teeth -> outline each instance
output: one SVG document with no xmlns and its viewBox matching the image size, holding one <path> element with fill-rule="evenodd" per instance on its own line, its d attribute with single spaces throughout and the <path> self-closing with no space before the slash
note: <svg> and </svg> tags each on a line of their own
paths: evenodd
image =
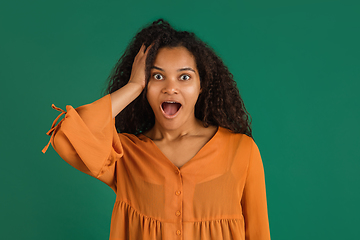
<svg viewBox="0 0 360 240">
<path fill-rule="evenodd" d="M 166 103 L 175 103 L 177 102 L 171 101 L 166 101 Z"/>
</svg>

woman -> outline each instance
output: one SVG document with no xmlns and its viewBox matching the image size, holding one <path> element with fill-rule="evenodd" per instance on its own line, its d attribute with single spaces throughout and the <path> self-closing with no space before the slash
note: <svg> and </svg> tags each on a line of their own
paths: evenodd
<svg viewBox="0 0 360 240">
<path fill-rule="evenodd" d="M 240 240 L 244 239 L 261 240 L 270 239 L 263 167 L 258 149 L 252 138 L 249 117 L 232 76 L 219 57 L 204 43 L 192 33 L 174 30 L 168 23 L 160 19 L 142 30 L 137 34 L 119 61 L 111 75 L 107 95 L 91 104 L 75 109 L 67 105 L 66 112 L 52 106 L 66 116 L 56 127 L 57 118 L 48 134 L 54 148 L 64 160 L 79 170 L 97 178 L 111 187 L 117 195 L 112 215 L 110 239 L 196 239 L 209 240 L 233 239 Z"/>
</svg>

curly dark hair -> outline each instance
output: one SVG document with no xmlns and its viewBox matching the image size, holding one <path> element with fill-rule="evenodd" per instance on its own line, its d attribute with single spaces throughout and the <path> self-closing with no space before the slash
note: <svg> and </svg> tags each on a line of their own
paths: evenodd
<svg viewBox="0 0 360 240">
<path fill-rule="evenodd" d="M 146 98 L 146 93 L 147 85 L 150 75 L 150 69 L 154 62 L 157 53 L 160 48 L 167 47 L 184 47 L 195 56 L 196 63 L 200 78 L 200 83 L 202 91 L 198 98 L 195 108 L 195 117 L 203 122 L 204 127 L 211 125 L 224 127 L 236 133 L 244 133 L 252 138 L 251 121 L 251 116 L 247 111 L 234 81 L 233 76 L 220 58 L 215 54 L 214 50 L 201 40 L 193 33 L 185 31 L 177 31 L 166 21 L 159 19 L 138 32 L 129 45 L 117 63 L 109 77 L 109 82 L 104 94 L 112 93 L 127 84 L 130 78 L 133 61 L 143 43 L 147 47 L 153 43 L 152 47 L 149 51 L 146 61 L 146 86 L 141 94 L 131 103 L 116 116 L 115 123 L 116 127 L 119 132 L 137 134 L 144 132 L 152 128 L 155 122 L 155 116 Z"/>
</svg>

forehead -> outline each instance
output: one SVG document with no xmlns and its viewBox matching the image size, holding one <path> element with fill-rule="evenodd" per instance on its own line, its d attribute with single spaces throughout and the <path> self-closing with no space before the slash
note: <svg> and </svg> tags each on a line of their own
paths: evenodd
<svg viewBox="0 0 360 240">
<path fill-rule="evenodd" d="M 182 68 L 190 67 L 197 71 L 195 57 L 186 48 L 181 46 L 182 47 L 173 47 L 171 48 L 167 47 L 161 48 L 159 49 L 154 62 L 154 66 L 159 67 L 165 70 L 171 70 L 175 69 L 176 70 Z"/>
</svg>

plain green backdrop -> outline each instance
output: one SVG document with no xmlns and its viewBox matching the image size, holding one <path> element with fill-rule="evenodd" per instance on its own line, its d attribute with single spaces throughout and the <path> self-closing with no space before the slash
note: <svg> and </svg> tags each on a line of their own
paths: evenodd
<svg viewBox="0 0 360 240">
<path fill-rule="evenodd" d="M 116 195 L 103 183 L 74 169 L 61 159 L 51 147 L 45 155 L 40 152 L 50 138 L 45 135 L 58 113 L 50 107 L 52 103 L 62 108 L 69 104 L 75 107 L 94 101 L 100 97 L 110 71 L 133 36 L 143 25 L 162 17 L 179 29 L 193 31 L 219 54 L 234 75 L 247 108 L 253 119 L 253 133 L 263 158 L 266 180 L 271 235 L 273 240 L 336 239 L 359 239 L 360 130 L 359 92 L 360 66 L 359 1 L 312 0 L 202 1 L 92 1 L 48 1 L 8 1 L 0 2 L 1 147 L 0 239 L 108 239 L 111 214 Z"/>
</svg>

